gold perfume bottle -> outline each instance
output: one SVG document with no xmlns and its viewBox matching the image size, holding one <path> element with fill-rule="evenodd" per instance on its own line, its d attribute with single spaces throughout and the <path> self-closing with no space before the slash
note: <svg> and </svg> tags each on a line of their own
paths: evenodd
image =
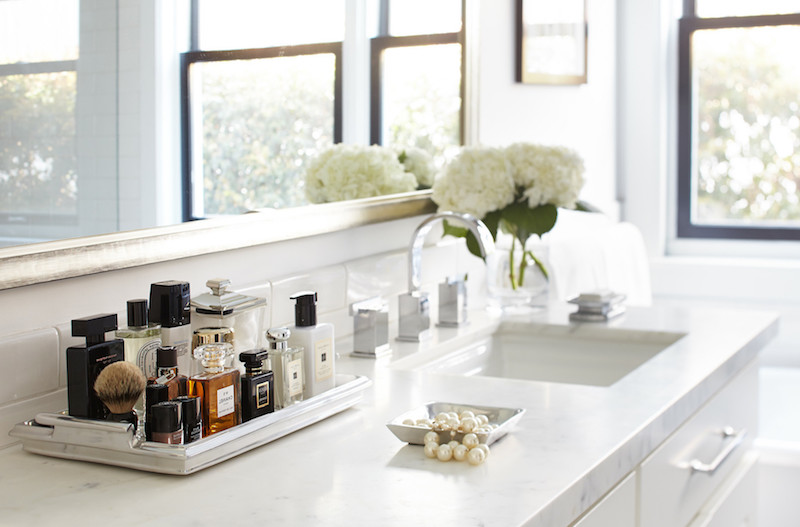
<svg viewBox="0 0 800 527">
<path fill-rule="evenodd" d="M 190 395 L 201 397 L 203 427 L 203 437 L 207 436 L 237 425 L 241 423 L 240 388 L 240 374 L 238 370 L 225 367 L 225 361 L 228 356 L 233 353 L 233 346 L 226 342 L 204 344 L 197 347 L 194 351 L 195 358 L 201 360 L 204 372 L 190 377 L 189 388 Z"/>
</svg>

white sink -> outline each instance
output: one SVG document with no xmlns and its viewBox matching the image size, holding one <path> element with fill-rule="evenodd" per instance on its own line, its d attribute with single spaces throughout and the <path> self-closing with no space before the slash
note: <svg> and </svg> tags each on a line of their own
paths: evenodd
<svg viewBox="0 0 800 527">
<path fill-rule="evenodd" d="M 570 326 L 503 323 L 495 331 L 453 351 L 441 353 L 431 350 L 430 361 L 413 360 L 409 368 L 398 362 L 394 368 L 458 375 L 495 377 L 598 386 L 610 386 L 683 337 L 683 333 L 657 332 L 612 328 L 602 325 L 583 324 Z"/>
</svg>

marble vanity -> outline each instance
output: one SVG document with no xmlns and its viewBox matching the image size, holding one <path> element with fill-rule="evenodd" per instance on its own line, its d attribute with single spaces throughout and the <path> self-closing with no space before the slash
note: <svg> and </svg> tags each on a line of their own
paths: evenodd
<svg viewBox="0 0 800 527">
<path fill-rule="evenodd" d="M 381 525 L 402 524 L 533 526 L 590 525 L 593 504 L 618 494 L 609 492 L 623 481 L 624 496 L 647 500 L 639 467 L 686 422 L 703 411 L 707 403 L 756 362 L 760 349 L 777 333 L 778 318 L 772 313 L 631 306 L 624 315 L 607 323 L 612 329 L 677 334 L 677 340 L 608 386 L 548 382 L 426 371 L 422 366 L 448 350 L 457 349 L 492 331 L 499 321 L 482 311 L 472 311 L 468 327 L 433 329 L 431 338 L 421 344 L 392 342 L 393 355 L 377 360 L 349 357 L 350 340 L 337 341 L 338 371 L 368 376 L 374 381 L 360 403 L 319 423 L 190 476 L 171 476 L 28 454 L 18 444 L 0 452 L 0 523 L 6 525 L 76 525 L 112 523 L 116 525 L 227 525 L 262 522 L 280 525 Z M 488 461 L 477 467 L 425 458 L 421 447 L 402 444 L 386 427 L 386 423 L 405 411 L 431 401 L 527 409 L 511 433 L 493 445 Z M 569 326 L 568 313 L 575 308 L 566 304 L 522 319 L 524 323 Z M 750 428 L 743 450 L 758 432 Z"/>
</svg>

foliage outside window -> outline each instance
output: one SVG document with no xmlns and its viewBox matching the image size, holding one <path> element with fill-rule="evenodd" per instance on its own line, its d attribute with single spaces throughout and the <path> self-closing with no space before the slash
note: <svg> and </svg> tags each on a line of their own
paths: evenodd
<svg viewBox="0 0 800 527">
<path fill-rule="evenodd" d="M 678 237 L 763 239 L 800 239 L 800 65 L 796 52 L 800 43 L 800 3 L 777 0 L 756 3 L 713 0 L 685 0 L 685 16 L 680 20 L 679 152 Z"/>
</svg>

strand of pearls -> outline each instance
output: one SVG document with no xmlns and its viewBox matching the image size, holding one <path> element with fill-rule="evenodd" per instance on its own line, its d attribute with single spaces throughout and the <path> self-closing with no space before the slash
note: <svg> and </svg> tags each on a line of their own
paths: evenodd
<svg viewBox="0 0 800 527">
<path fill-rule="evenodd" d="M 490 451 L 488 445 L 481 443 L 476 433 L 485 432 L 490 432 L 496 427 L 488 423 L 488 418 L 484 415 L 475 415 L 470 411 L 465 411 L 460 414 L 453 412 L 444 412 L 437 414 L 430 424 L 431 430 L 424 435 L 424 454 L 429 458 L 436 458 L 442 461 L 448 461 L 452 459 L 459 461 L 466 461 L 475 466 L 482 464 L 488 456 Z M 442 444 L 439 432 L 446 432 L 450 431 L 451 441 Z M 461 442 L 455 440 L 455 435 L 459 432 L 464 433 Z M 419 420 L 415 425 L 420 426 Z"/>
</svg>

